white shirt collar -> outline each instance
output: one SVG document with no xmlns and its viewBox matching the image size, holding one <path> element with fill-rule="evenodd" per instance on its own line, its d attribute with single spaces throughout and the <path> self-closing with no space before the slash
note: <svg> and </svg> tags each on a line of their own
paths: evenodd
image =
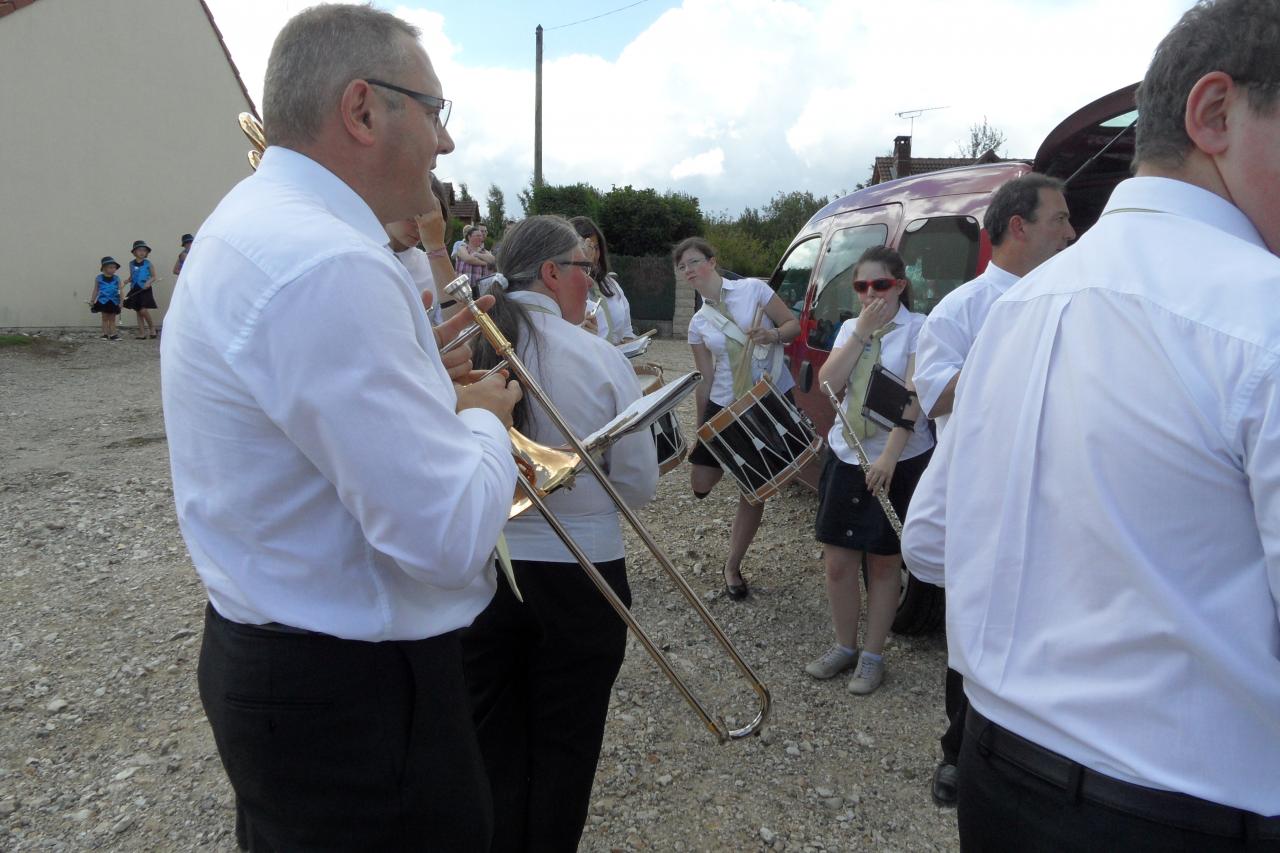
<svg viewBox="0 0 1280 853">
<path fill-rule="evenodd" d="M 287 182 L 293 185 L 304 187 L 317 195 L 328 210 L 336 217 L 357 230 L 379 245 L 389 246 L 389 239 L 383 226 L 367 203 L 351 187 L 320 163 L 301 153 L 278 146 L 269 146 L 265 152 L 255 176 L 266 180 Z"/>
<path fill-rule="evenodd" d="M 535 306 L 548 311 L 557 317 L 563 318 L 559 304 L 552 298 L 536 291 L 526 290 L 508 292 L 507 296 L 515 301 Z"/>
<path fill-rule="evenodd" d="M 1001 267 L 993 261 L 989 261 L 982 278 L 1002 294 L 1019 281 L 1019 277 Z"/>
<path fill-rule="evenodd" d="M 911 324 L 911 313 L 906 306 L 900 303 L 898 312 L 895 315 L 892 321 L 901 327 Z"/>
<path fill-rule="evenodd" d="M 1193 184 L 1175 179 L 1143 175 L 1125 180 L 1116 187 L 1107 203 L 1102 215 L 1123 209 L 1145 209 L 1154 210 L 1198 221 L 1263 248 L 1267 248 L 1255 226 L 1241 210 L 1223 197 Z"/>
</svg>

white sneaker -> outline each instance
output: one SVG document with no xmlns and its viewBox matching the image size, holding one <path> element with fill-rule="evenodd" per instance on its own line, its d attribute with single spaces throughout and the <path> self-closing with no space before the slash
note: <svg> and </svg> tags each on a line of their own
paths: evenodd
<svg viewBox="0 0 1280 853">
<path fill-rule="evenodd" d="M 855 665 L 860 654 L 856 649 L 850 653 L 838 645 L 833 645 L 819 657 L 807 664 L 805 668 L 806 673 L 817 679 L 829 679 L 843 671 Z"/>
<path fill-rule="evenodd" d="M 884 664 L 883 659 L 876 661 L 863 654 L 860 658 L 856 669 L 848 684 L 849 692 L 858 695 L 867 695 L 875 691 L 882 683 L 884 676 Z"/>
</svg>

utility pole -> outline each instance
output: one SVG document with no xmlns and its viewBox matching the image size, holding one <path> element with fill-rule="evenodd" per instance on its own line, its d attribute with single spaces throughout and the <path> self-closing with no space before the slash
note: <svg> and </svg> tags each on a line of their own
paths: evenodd
<svg viewBox="0 0 1280 853">
<path fill-rule="evenodd" d="M 543 182 L 542 161 L 542 79 L 543 57 L 543 27 L 539 24 L 536 28 L 536 83 L 535 106 L 534 174 L 533 181 L 535 189 L 541 187 Z"/>
</svg>

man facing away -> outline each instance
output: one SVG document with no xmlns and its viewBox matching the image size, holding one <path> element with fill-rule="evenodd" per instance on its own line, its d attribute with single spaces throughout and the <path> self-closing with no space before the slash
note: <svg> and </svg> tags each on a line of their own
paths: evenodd
<svg viewBox="0 0 1280 853">
<path fill-rule="evenodd" d="M 280 32 L 268 61 L 263 104 L 268 146 L 259 170 L 234 188 L 201 227 L 174 301 L 162 347 L 163 399 L 179 523 L 209 598 L 199 669 L 200 695 L 238 804 L 240 846 L 255 849 L 487 850 L 493 819 L 470 717 L 456 633 L 487 605 L 495 589 L 489 555 L 507 518 L 516 478 L 506 428 L 520 389 L 499 376 L 455 390 L 470 356 L 442 361 L 437 346 L 466 322 L 462 316 L 435 335 L 411 279 L 389 249 L 382 225 L 434 209 L 428 174 L 437 156 L 454 148 L 445 126 L 450 108 L 414 27 L 368 6 L 318 6 L 298 14 Z"/>
<path fill-rule="evenodd" d="M 1138 92 L 1136 177 L 1118 185 L 1097 224 L 1072 247 L 1044 263 L 995 303 L 963 369 L 951 422 L 917 492 L 903 540 L 907 565 L 924 580 L 946 582 L 950 663 L 962 676 L 970 704 L 959 762 L 959 830 L 964 850 L 1280 850 L 1280 345 L 1280 51 L 1280 4 L 1273 0 L 1221 0 L 1196 4 L 1161 43 Z"/>
<path fill-rule="evenodd" d="M 1075 237 L 1061 180 L 1031 172 L 1006 182 L 995 192 L 982 222 L 992 245 L 992 257 L 983 273 L 946 295 L 929 314 L 920 333 L 914 384 L 921 403 L 928 416 L 935 419 L 939 430 L 943 430 L 954 403 L 954 392 L 968 353 L 993 303 L 1024 275 L 1067 247 Z M 965 703 L 961 676 L 948 667 L 945 682 L 945 704 L 949 726 L 940 740 L 943 754 L 932 781 L 931 794 L 937 805 L 955 806 L 958 755 L 962 740 Z"/>
</svg>

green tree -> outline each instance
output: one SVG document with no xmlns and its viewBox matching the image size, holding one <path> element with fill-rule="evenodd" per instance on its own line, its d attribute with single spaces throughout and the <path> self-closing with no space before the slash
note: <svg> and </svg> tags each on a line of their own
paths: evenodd
<svg viewBox="0 0 1280 853">
<path fill-rule="evenodd" d="M 485 223 L 488 227 L 489 237 L 495 242 L 501 239 L 505 224 L 505 197 L 501 189 L 495 184 L 491 184 L 488 191 Z"/>
<path fill-rule="evenodd" d="M 1004 132 L 990 125 L 985 115 L 982 122 L 971 125 L 968 139 L 956 143 L 961 157 L 976 159 L 988 151 L 995 151 L 998 156 L 1004 147 L 1007 140 Z"/>
<path fill-rule="evenodd" d="M 463 181 L 459 186 L 459 200 L 464 202 L 472 200 L 467 184 Z"/>
<path fill-rule="evenodd" d="M 637 189 L 628 185 L 613 188 L 603 197 L 597 222 L 609 241 L 611 252 L 635 256 L 665 253 L 670 247 L 676 228 L 677 218 L 670 205 L 652 189 Z"/>
<path fill-rule="evenodd" d="M 567 218 L 580 215 L 587 216 L 598 222 L 601 196 L 598 190 L 584 182 L 567 185 L 556 185 L 546 184 L 532 189 L 529 202 L 525 209 L 526 215 L 556 214 Z"/>
<path fill-rule="evenodd" d="M 704 220 L 698 199 L 690 195 L 672 192 L 665 194 L 663 198 L 672 214 L 673 220 L 672 230 L 669 236 L 669 242 L 673 244 L 688 237 L 702 234 L 705 226 Z"/>
<path fill-rule="evenodd" d="M 727 219 L 721 219 L 707 223 L 704 236 L 716 250 L 718 266 L 740 274 L 764 278 L 770 274 L 777 258 L 771 255 L 765 243 L 753 235 L 738 223 Z"/>
</svg>

